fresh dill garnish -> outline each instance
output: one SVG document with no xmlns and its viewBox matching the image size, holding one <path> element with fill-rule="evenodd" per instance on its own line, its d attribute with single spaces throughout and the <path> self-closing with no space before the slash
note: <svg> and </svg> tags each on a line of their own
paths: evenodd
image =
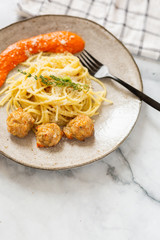
<svg viewBox="0 0 160 240">
<path fill-rule="evenodd" d="M 28 76 L 26 77 L 31 77 L 32 76 L 31 73 L 28 73 L 19 69 L 18 68 L 18 72 L 22 73 L 23 74 Z"/>
<path fill-rule="evenodd" d="M 89 90 L 89 86 L 87 84 L 84 89 L 84 85 L 83 85 L 76 83 L 72 82 L 71 78 L 67 76 L 63 78 L 59 78 L 53 75 L 50 75 L 50 76 L 55 82 L 56 86 L 60 86 L 58 87 L 64 86 L 73 88 L 75 90 L 79 90 L 79 91 L 83 89 Z"/>
<path fill-rule="evenodd" d="M 27 72 L 23 71 L 19 69 L 18 68 L 18 72 L 23 73 L 21 74 L 27 75 Z"/>
<path fill-rule="evenodd" d="M 69 87 L 79 91 L 83 90 L 83 89 L 87 91 L 89 90 L 89 85 L 85 84 L 82 84 L 84 85 L 78 83 L 72 82 L 71 78 L 67 76 L 62 78 L 57 77 L 53 75 L 48 76 L 50 77 L 45 77 L 41 75 L 39 77 L 42 83 L 48 86 L 53 85 L 60 87 Z M 25 75 L 27 75 L 27 77 L 32 77 L 32 74 L 30 73 L 28 73 L 19 69 L 18 70 L 19 72 Z M 38 76 L 36 74 L 34 77 L 35 80 L 38 80 Z"/>
<path fill-rule="evenodd" d="M 27 77 L 31 77 L 32 76 L 30 72 L 27 76 Z"/>
<path fill-rule="evenodd" d="M 54 83 L 54 82 L 49 81 L 48 78 L 44 77 L 41 75 L 40 76 L 41 82 L 48 86 L 55 84 Z"/>
</svg>

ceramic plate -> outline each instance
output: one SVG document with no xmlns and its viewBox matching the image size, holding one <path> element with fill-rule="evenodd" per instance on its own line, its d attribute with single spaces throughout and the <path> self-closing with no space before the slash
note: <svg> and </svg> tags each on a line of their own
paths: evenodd
<svg viewBox="0 0 160 240">
<path fill-rule="evenodd" d="M 99 116 L 95 117 L 95 132 L 94 137 L 92 137 L 83 142 L 72 140 L 63 139 L 56 147 L 40 149 L 36 147 L 36 142 L 34 134 L 32 132 L 26 137 L 22 139 L 12 136 L 7 132 L 6 121 L 7 116 L 5 107 L 0 107 L 0 149 L 1 153 L 17 162 L 27 166 L 43 169 L 63 169 L 75 167 L 90 163 L 107 155 L 117 148 L 126 138 L 128 136 L 136 122 L 140 109 L 141 101 L 117 83 L 107 79 L 102 81 L 104 82 L 108 93 L 107 98 L 113 101 L 113 105 L 103 104 L 100 110 Z M 36 35 L 59 30 L 65 30 L 74 32 L 81 36 L 86 42 L 85 48 L 100 61 L 107 65 L 109 68 L 111 73 L 123 79 L 127 82 L 142 91 L 142 82 L 138 68 L 128 50 L 109 32 L 99 25 L 91 21 L 77 17 L 50 15 L 46 15 L 44 16 L 40 16 L 10 25 L 0 31 L 0 51 L 4 50 L 9 45 L 19 40 L 31 37 Z"/>
</svg>

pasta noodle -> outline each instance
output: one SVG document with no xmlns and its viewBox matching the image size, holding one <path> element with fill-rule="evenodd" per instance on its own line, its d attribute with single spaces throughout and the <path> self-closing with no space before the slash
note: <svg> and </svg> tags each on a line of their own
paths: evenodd
<svg viewBox="0 0 160 240">
<path fill-rule="evenodd" d="M 84 114 L 91 117 L 97 114 L 100 106 L 103 101 L 112 102 L 106 99 L 106 89 L 103 83 L 90 75 L 85 67 L 82 66 L 78 58 L 70 53 L 45 53 L 41 52 L 41 53 L 30 56 L 25 62 L 21 63 L 21 70 L 7 79 L 7 85 L 0 93 L 0 95 L 5 94 L 5 95 L 0 102 L 0 106 L 7 104 L 7 111 L 8 113 L 20 107 L 25 111 L 31 114 L 35 119 L 35 125 L 46 123 L 55 122 L 61 125 L 65 125 L 71 119 L 75 117 L 79 114 Z M 94 91 L 92 88 L 92 80 L 100 85 L 101 89 L 100 91 Z"/>
</svg>

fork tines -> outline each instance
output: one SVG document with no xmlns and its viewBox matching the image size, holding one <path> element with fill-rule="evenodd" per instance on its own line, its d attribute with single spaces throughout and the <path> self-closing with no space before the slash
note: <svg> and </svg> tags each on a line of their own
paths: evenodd
<svg viewBox="0 0 160 240">
<path fill-rule="evenodd" d="M 102 63 L 101 63 L 91 55 L 88 51 L 84 49 L 84 51 L 78 56 L 81 62 L 84 67 L 88 68 L 88 71 L 92 74 L 93 74 L 98 71 L 98 70 L 102 65 Z"/>
</svg>

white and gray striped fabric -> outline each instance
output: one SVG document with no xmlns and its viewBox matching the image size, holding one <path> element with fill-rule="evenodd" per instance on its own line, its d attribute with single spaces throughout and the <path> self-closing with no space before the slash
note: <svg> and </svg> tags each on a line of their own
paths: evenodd
<svg viewBox="0 0 160 240">
<path fill-rule="evenodd" d="M 150 58 L 157 60 L 160 60 L 160 0 L 19 0 L 17 4 L 20 16 L 24 17 L 28 17 L 46 14 L 64 14 L 73 16 L 77 16 L 90 19 L 102 25 L 106 28 L 125 44 L 125 45 L 133 54 Z"/>
</svg>

